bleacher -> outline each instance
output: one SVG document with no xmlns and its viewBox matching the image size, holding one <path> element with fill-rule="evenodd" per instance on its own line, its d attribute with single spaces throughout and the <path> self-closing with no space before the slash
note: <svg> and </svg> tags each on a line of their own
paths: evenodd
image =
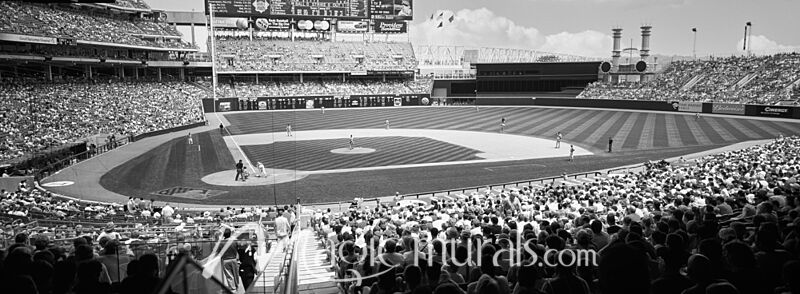
<svg viewBox="0 0 800 294">
<path fill-rule="evenodd" d="M 800 54 L 793 53 L 764 56 L 738 56 L 692 61 L 676 61 L 671 63 L 669 67 L 657 75 L 655 79 L 641 83 L 636 82 L 610 83 L 597 82 L 590 85 L 580 94 L 578 98 L 621 99 L 679 101 L 726 102 L 762 104 L 775 104 L 783 100 L 795 100 L 791 97 L 792 89 L 800 79 Z"/>
<path fill-rule="evenodd" d="M 180 49 L 193 48 L 190 44 L 180 41 L 180 34 L 174 27 L 162 22 L 130 15 L 89 8 L 81 6 L 61 5 L 54 4 L 48 5 L 6 1 L 1 1 L 0 6 L 0 32 L 45 37 L 72 38 L 78 41 L 88 41 L 115 44 Z M 148 5 L 136 0 L 119 1 L 120 5 L 144 9 Z"/>
</svg>

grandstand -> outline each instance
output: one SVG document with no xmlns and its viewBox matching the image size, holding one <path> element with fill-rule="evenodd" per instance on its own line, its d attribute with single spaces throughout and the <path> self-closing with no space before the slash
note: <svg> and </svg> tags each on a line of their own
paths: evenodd
<svg viewBox="0 0 800 294">
<path fill-rule="evenodd" d="M 787 52 L 676 61 L 658 72 L 649 67 L 649 40 L 642 43 L 642 64 L 529 50 L 411 44 L 408 32 L 415 7 L 411 1 L 254 1 L 208 0 L 206 13 L 154 11 L 144 0 L 117 0 L 110 3 L 47 4 L 0 0 L 0 237 L 0 293 L 42 293 L 343 294 L 376 293 L 496 294 L 799 293 L 800 245 L 800 54 Z M 183 40 L 176 24 L 209 25 L 209 53 Z"/>
<path fill-rule="evenodd" d="M 692 101 L 770 104 L 796 104 L 800 102 L 792 97 L 793 90 L 800 82 L 800 53 L 782 53 L 781 54 L 760 56 L 737 56 L 673 62 L 654 79 L 646 82 L 609 83 L 599 82 L 588 87 L 579 97 L 584 98 L 619 99 L 629 99 L 642 100 L 651 99 L 669 101 Z"/>
</svg>

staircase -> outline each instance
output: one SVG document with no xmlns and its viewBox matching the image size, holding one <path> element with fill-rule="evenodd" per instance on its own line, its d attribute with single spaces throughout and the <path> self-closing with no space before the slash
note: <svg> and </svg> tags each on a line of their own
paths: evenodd
<svg viewBox="0 0 800 294">
<path fill-rule="evenodd" d="M 301 230 L 297 246 L 299 247 L 294 258 L 298 259 L 297 265 L 298 275 L 298 285 L 297 289 L 299 294 L 330 294 L 339 293 L 339 289 L 333 280 L 334 274 L 331 264 L 327 259 L 325 249 L 321 242 L 316 235 L 311 229 Z"/>
<path fill-rule="evenodd" d="M 686 91 L 690 90 L 699 82 L 704 78 L 705 78 L 705 74 L 700 74 L 695 76 L 680 88 L 681 91 Z"/>
<path fill-rule="evenodd" d="M 758 76 L 757 73 L 749 73 L 746 75 L 735 84 L 732 88 L 732 90 L 741 89 L 753 80 Z"/>
<path fill-rule="evenodd" d="M 278 249 L 275 243 L 271 245 L 272 251 L 268 253 L 268 259 L 269 261 L 261 274 L 253 282 L 253 284 L 247 293 L 275 293 L 275 277 L 280 276 L 286 255 L 287 254 Z"/>
</svg>

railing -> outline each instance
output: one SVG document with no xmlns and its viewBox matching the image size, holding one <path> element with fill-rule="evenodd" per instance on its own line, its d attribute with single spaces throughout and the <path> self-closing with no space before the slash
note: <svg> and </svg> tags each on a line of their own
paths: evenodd
<svg viewBox="0 0 800 294">
<path fill-rule="evenodd" d="M 164 278 L 157 288 L 156 294 L 176 293 L 181 294 L 203 294 L 220 293 L 233 294 L 222 282 L 212 275 L 207 277 L 204 274 L 204 268 L 188 255 L 179 255 L 171 264 Z"/>
<path fill-rule="evenodd" d="M 106 153 L 119 147 L 126 145 L 131 142 L 130 137 L 123 137 L 123 138 L 110 143 L 98 146 L 92 150 L 92 149 L 73 155 L 46 166 L 38 171 L 36 175 L 36 179 L 41 179 L 51 175 L 54 173 L 63 169 L 101 154 Z"/>
<path fill-rule="evenodd" d="M 294 293 L 288 291 L 296 291 L 297 282 L 296 271 L 297 261 L 295 257 L 298 246 L 300 225 L 296 225 L 292 231 L 286 244 L 286 254 L 280 262 L 278 273 L 274 277 L 266 276 L 266 269 L 259 269 L 263 270 L 260 275 L 255 278 L 249 289 L 245 289 L 247 294 L 257 294 Z M 273 279 L 273 287 L 271 292 L 267 292 L 267 287 L 256 287 L 256 285 L 262 285 L 266 279 Z M 277 247 L 273 250 L 284 250 L 283 248 Z M 269 262 L 273 262 L 271 259 Z"/>
<path fill-rule="evenodd" d="M 298 291 L 298 261 L 297 254 L 299 246 L 298 247 L 299 238 L 298 234 L 300 225 L 297 225 L 293 233 L 293 236 L 297 236 L 297 239 L 292 242 L 291 254 L 290 265 L 288 269 L 288 274 L 281 293 L 286 294 L 296 294 Z"/>
<path fill-rule="evenodd" d="M 177 127 L 155 131 L 133 136 L 127 136 L 104 145 L 98 146 L 93 150 L 88 150 L 68 157 L 46 166 L 38 171 L 37 170 L 36 179 L 42 179 L 53 174 L 58 171 L 101 154 L 105 153 L 135 141 L 150 137 L 188 129 L 206 125 L 207 122 L 204 121 Z"/>
</svg>

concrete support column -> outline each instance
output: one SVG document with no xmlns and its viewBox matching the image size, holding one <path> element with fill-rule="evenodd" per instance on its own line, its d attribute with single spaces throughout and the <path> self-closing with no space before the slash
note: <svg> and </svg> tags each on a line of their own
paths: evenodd
<svg viewBox="0 0 800 294">
<path fill-rule="evenodd" d="M 47 67 L 47 80 L 49 81 L 53 81 L 53 76 L 52 67 L 53 66 L 49 65 Z"/>
<path fill-rule="evenodd" d="M 304 81 L 304 76 L 301 72 L 300 76 L 299 74 L 300 82 L 301 83 L 305 82 Z"/>
<path fill-rule="evenodd" d="M 162 70 L 163 69 L 159 68 L 157 70 L 158 81 L 161 82 L 162 80 Z M 181 71 L 181 79 L 183 78 L 182 75 L 182 68 Z"/>
</svg>

